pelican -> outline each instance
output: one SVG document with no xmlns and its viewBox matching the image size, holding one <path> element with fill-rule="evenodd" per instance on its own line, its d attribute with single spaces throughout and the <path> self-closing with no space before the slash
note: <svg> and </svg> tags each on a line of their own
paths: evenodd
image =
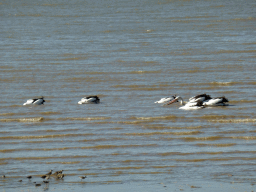
<svg viewBox="0 0 256 192">
<path fill-rule="evenodd" d="M 100 102 L 100 98 L 99 100 L 98 96 L 87 96 L 89 97 L 85 97 L 81 99 L 78 103 L 79 104 L 84 104 L 95 103 L 96 104 Z"/>
<path fill-rule="evenodd" d="M 189 101 L 189 102 L 193 102 L 202 101 L 202 102 L 212 99 L 210 95 L 202 94 L 198 95 L 195 96 L 190 98 Z"/>
<path fill-rule="evenodd" d="M 43 105 L 45 101 L 44 98 L 45 97 L 42 97 L 38 98 L 26 100 L 28 101 L 22 105 L 28 105 L 32 104 L 39 105 Z"/>
<path fill-rule="evenodd" d="M 225 103 L 229 102 L 228 99 L 227 100 L 224 96 L 222 97 L 217 97 L 204 101 L 203 104 L 205 106 L 226 106 L 229 105 Z"/>
<path fill-rule="evenodd" d="M 176 95 L 174 96 L 162 98 L 158 101 L 153 102 L 155 103 L 166 103 L 171 101 L 175 99 L 176 97 Z"/>
<path fill-rule="evenodd" d="M 204 108 L 203 103 L 202 101 L 198 100 L 199 101 L 194 101 L 190 102 L 190 101 L 185 103 L 183 100 L 183 98 L 179 96 L 178 95 L 175 99 L 168 103 L 166 104 L 168 105 L 173 103 L 176 102 L 180 101 L 180 104 L 183 105 L 183 106 L 178 109 L 191 110 L 201 109 Z"/>
<path fill-rule="evenodd" d="M 179 108 L 181 109 L 197 109 L 202 108 L 206 106 L 224 106 L 228 105 L 227 102 L 230 102 L 223 96 L 224 97 L 219 97 L 211 98 L 211 96 L 210 95 L 202 94 L 190 98 L 188 102 L 185 103 L 182 98 L 183 97 L 178 96 L 173 100 L 166 104 L 168 105 L 173 103 L 179 100 L 180 100 L 181 105 L 185 105 L 182 107 Z"/>
</svg>

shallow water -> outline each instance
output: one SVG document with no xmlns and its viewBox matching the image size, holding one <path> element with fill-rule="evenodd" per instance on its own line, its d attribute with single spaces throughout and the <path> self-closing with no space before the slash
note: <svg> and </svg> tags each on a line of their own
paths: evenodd
<svg viewBox="0 0 256 192">
<path fill-rule="evenodd" d="M 256 182 L 255 171 L 256 118 L 255 113 L 255 72 L 256 50 L 255 25 L 255 1 L 238 2 L 208 1 L 99 1 L 79 1 L 64 1 L 46 2 L 25 1 L 0 2 L 1 11 L 0 30 L 0 75 L 1 89 L 0 112 L 0 174 L 7 178 L 0 178 L 0 185 L 5 191 L 24 190 L 40 191 L 45 190 L 61 190 L 82 191 L 86 188 L 90 190 L 125 191 L 159 191 L 168 190 L 179 191 L 183 190 L 204 191 L 252 191 Z M 177 94 L 187 100 L 192 96 L 206 92 L 213 97 L 224 96 L 229 99 L 229 106 L 221 107 L 210 107 L 199 110 L 188 111 L 180 110 L 178 103 L 167 106 L 153 103 L 161 98 Z M 65 177 L 61 180 L 50 178 L 50 184 L 44 184 L 40 176 L 50 171 L 64 170 Z M 97 95 L 102 99 L 100 104 L 77 105 L 82 96 Z M 43 95 L 46 101 L 44 106 L 23 106 L 26 100 Z M 78 179 L 82 175 L 88 176 L 85 180 Z M 32 174 L 31 182 L 25 177 Z M 33 182 L 42 183 L 39 188 Z"/>
</svg>

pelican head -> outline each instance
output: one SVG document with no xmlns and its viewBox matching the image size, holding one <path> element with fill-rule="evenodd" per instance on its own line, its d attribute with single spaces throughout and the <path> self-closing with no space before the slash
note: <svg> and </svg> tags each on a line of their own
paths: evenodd
<svg viewBox="0 0 256 192">
<path fill-rule="evenodd" d="M 172 104 L 176 102 L 179 102 L 179 99 L 182 104 L 183 100 L 180 96 L 178 96 L 174 95 L 173 97 L 175 98 L 166 104 L 167 105 L 168 105 Z"/>
</svg>

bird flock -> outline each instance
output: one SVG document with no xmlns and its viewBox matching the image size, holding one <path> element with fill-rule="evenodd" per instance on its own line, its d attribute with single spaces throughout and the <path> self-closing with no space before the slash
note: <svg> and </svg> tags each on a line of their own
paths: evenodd
<svg viewBox="0 0 256 192">
<path fill-rule="evenodd" d="M 96 104 L 100 103 L 100 100 L 98 96 L 87 96 L 89 97 L 85 97 L 81 99 L 78 103 L 79 104 Z M 38 98 L 32 99 L 30 99 L 26 101 L 23 105 L 32 105 L 30 104 L 39 105 L 44 105 L 45 101 L 43 96 Z"/>
<path fill-rule="evenodd" d="M 201 94 L 190 98 L 189 101 L 185 102 L 181 96 L 175 96 L 163 98 L 158 101 L 154 102 L 157 103 L 161 103 L 165 105 L 169 105 L 180 101 L 180 104 L 183 106 L 178 109 L 191 110 L 196 109 L 200 109 L 204 108 L 208 106 L 227 106 L 229 101 L 228 100 L 225 96 L 212 98 L 210 95 L 205 94 Z"/>
<path fill-rule="evenodd" d="M 43 180 L 43 181 L 39 183 L 33 182 L 35 185 L 37 187 L 42 185 L 42 183 L 47 183 L 45 184 L 49 183 L 49 179 L 52 178 L 59 179 L 63 179 L 65 175 L 63 173 L 64 170 L 57 171 L 54 173 L 51 172 L 54 170 L 50 170 L 49 172 L 41 176 L 41 177 Z M 78 176 L 81 180 L 81 181 L 86 178 L 88 177 L 84 176 Z M 34 177 L 30 175 L 25 178 L 29 179 L 31 182 L 31 179 Z M 3 179 L 7 179 L 6 175 L 3 175 L 2 177 Z M 17 180 L 20 182 L 22 182 L 22 180 Z"/>
<path fill-rule="evenodd" d="M 190 98 L 186 103 L 181 96 L 176 96 L 176 95 L 169 97 L 162 98 L 158 101 L 155 101 L 155 103 L 167 105 L 174 104 L 172 103 L 179 102 L 183 106 L 178 109 L 190 110 L 193 109 L 200 109 L 204 108 L 208 106 L 227 106 L 229 101 L 228 100 L 225 96 L 212 98 L 210 95 L 205 94 L 201 94 Z M 96 104 L 100 103 L 100 100 L 98 96 L 88 96 L 83 98 L 77 103 L 80 104 Z M 38 97 L 40 98 L 26 100 L 28 101 L 23 104 L 24 105 L 32 105 L 30 104 L 39 105 L 43 105 L 45 101 L 43 97 Z"/>
</svg>

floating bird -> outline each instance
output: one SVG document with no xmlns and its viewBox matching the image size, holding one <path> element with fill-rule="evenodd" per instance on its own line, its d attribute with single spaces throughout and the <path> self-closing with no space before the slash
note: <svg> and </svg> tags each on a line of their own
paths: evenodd
<svg viewBox="0 0 256 192">
<path fill-rule="evenodd" d="M 203 105 L 202 101 L 199 101 L 195 102 L 189 102 L 183 106 L 178 109 L 191 110 L 195 110 L 205 108 Z"/>
<path fill-rule="evenodd" d="M 3 174 L 2 178 L 6 178 L 5 174 L 4 176 Z"/>
<path fill-rule="evenodd" d="M 185 102 L 188 103 L 194 103 L 200 101 L 204 102 L 205 101 L 211 99 L 212 99 L 210 95 L 202 94 L 195 96 L 190 98 L 188 102 Z M 173 100 L 171 100 L 167 103 L 165 104 L 167 105 L 171 104 L 175 102 L 178 102 L 179 99 L 181 103 L 183 105 L 185 105 L 185 103 L 183 100 L 180 96 L 177 96 L 175 95 Z"/>
<path fill-rule="evenodd" d="M 49 183 L 49 181 L 42 181 L 45 183 Z"/>
<path fill-rule="evenodd" d="M 22 105 L 28 105 L 32 104 L 39 105 L 43 105 L 45 101 L 44 98 L 45 97 L 41 97 L 39 98 L 26 100 L 28 101 Z"/>
<path fill-rule="evenodd" d="M 178 109 L 191 110 L 200 109 L 204 108 L 203 103 L 201 100 L 196 100 L 198 101 L 192 100 L 190 103 L 190 101 L 186 103 L 184 102 L 182 97 L 178 96 L 176 98 L 168 103 L 167 104 L 167 105 L 171 104 L 180 100 L 180 104 L 183 105 L 183 106 Z"/>
<path fill-rule="evenodd" d="M 35 184 L 36 187 L 41 186 L 41 184 Z"/>
<path fill-rule="evenodd" d="M 158 101 L 155 101 L 155 103 L 166 103 L 171 101 L 175 99 L 176 97 L 176 95 L 174 96 L 162 98 Z"/>
<path fill-rule="evenodd" d="M 85 176 L 80 176 L 78 177 L 82 180 L 81 181 L 87 177 Z"/>
<path fill-rule="evenodd" d="M 211 98 L 211 96 L 210 95 L 202 94 L 190 98 L 188 102 L 184 102 L 182 98 L 183 97 L 178 96 L 173 100 L 167 103 L 167 105 L 171 104 L 179 100 L 180 100 L 181 105 L 185 105 L 179 108 L 182 109 L 187 109 L 185 110 L 194 109 L 200 109 L 205 107 L 206 106 L 225 106 L 229 104 L 225 104 L 229 101 L 223 96 L 224 97 L 219 97 Z"/>
<path fill-rule="evenodd" d="M 201 94 L 190 98 L 189 101 L 190 102 L 195 102 L 200 101 L 204 102 L 204 101 L 212 99 L 210 95 L 205 94 Z"/>
<path fill-rule="evenodd" d="M 92 103 L 97 104 L 100 102 L 100 98 L 99 100 L 98 96 L 87 96 L 89 97 L 85 97 L 81 99 L 78 103 L 79 104 L 88 104 Z"/>
<path fill-rule="evenodd" d="M 227 100 L 224 96 L 222 97 L 218 97 L 207 100 L 203 102 L 203 105 L 206 106 L 225 106 L 229 105 L 226 103 L 229 102 L 228 99 Z"/>
<path fill-rule="evenodd" d="M 22 182 L 22 180 L 19 180 L 19 182 Z"/>
<path fill-rule="evenodd" d="M 31 179 L 33 177 L 31 176 L 27 176 L 28 179 Z"/>
</svg>

